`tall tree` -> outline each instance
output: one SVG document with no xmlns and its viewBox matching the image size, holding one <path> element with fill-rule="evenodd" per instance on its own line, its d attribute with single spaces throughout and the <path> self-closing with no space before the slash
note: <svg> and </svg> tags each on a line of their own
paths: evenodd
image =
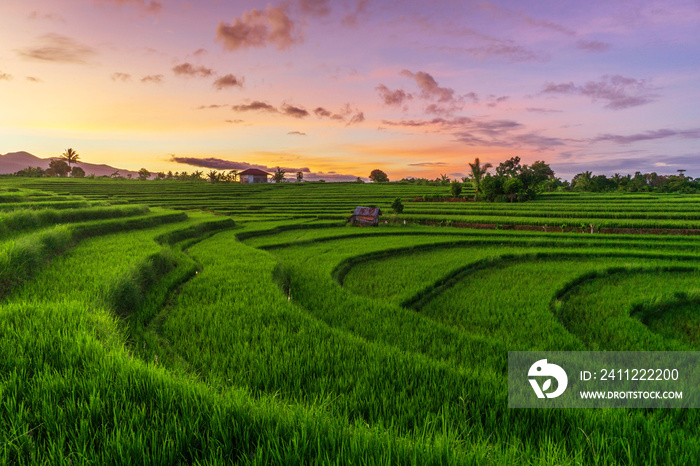
<svg viewBox="0 0 700 466">
<path fill-rule="evenodd" d="M 277 167 L 275 172 L 273 175 L 273 180 L 277 183 L 279 183 L 283 181 L 285 176 L 285 171 L 279 167 Z"/>
<path fill-rule="evenodd" d="M 77 163 L 79 158 L 79 154 L 71 148 L 69 148 L 61 154 L 61 158 L 66 161 L 70 169 L 72 163 Z"/>
<path fill-rule="evenodd" d="M 70 172 L 70 168 L 64 160 L 60 159 L 54 159 L 49 162 L 49 167 L 46 173 L 49 176 L 54 176 L 63 177 L 67 176 Z"/>
<path fill-rule="evenodd" d="M 303 172 L 299 171 L 296 175 L 297 182 L 299 182 L 303 181 L 303 176 L 304 178 Z"/>
<path fill-rule="evenodd" d="M 221 174 L 214 170 L 210 170 L 207 176 L 211 183 L 216 183 L 220 181 L 221 179 Z"/>
<path fill-rule="evenodd" d="M 481 182 L 481 181 L 485 174 L 487 173 L 488 169 L 492 167 L 491 163 L 480 164 L 480 158 L 476 157 L 474 163 L 468 163 L 470 170 L 470 178 L 475 189 L 474 199 L 476 202 Z"/>
<path fill-rule="evenodd" d="M 375 169 L 370 173 L 369 177 L 371 181 L 376 182 L 387 182 L 390 180 L 389 179 L 386 173 L 381 170 L 377 169 Z"/>
</svg>

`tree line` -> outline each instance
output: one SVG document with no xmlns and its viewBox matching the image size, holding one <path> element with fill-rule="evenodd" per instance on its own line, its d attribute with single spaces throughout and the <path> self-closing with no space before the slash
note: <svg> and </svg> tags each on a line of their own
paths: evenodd
<svg viewBox="0 0 700 466">
<path fill-rule="evenodd" d="M 488 171 L 495 166 L 490 163 L 482 163 L 479 158 L 468 164 L 467 175 L 459 179 L 450 179 L 445 173 L 433 180 L 426 178 L 405 178 L 397 182 L 403 184 L 434 185 L 449 186 L 453 198 L 459 198 L 466 183 L 474 188 L 474 200 L 497 202 L 521 202 L 534 199 L 538 193 L 559 191 L 594 192 L 629 192 L 700 193 L 700 179 L 685 176 L 685 170 L 677 170 L 678 175 L 660 175 L 655 172 L 622 175 L 617 173 L 610 177 L 603 175 L 593 175 L 591 171 L 585 171 L 574 176 L 570 182 L 557 177 L 549 165 L 543 161 L 536 161 L 530 165 L 522 165 L 520 157 L 516 156 L 498 164 L 493 173 Z M 14 172 L 14 176 L 41 177 L 86 177 L 85 171 L 78 165 L 80 156 L 74 149 L 68 148 L 59 157 L 50 161 L 48 169 L 30 167 Z M 143 167 L 136 173 L 139 180 L 209 181 L 213 183 L 238 182 L 239 170 L 218 171 L 212 169 L 206 174 L 199 170 L 192 172 L 151 172 Z M 388 175 L 380 169 L 374 169 L 369 176 L 370 180 L 377 183 L 390 182 Z M 286 171 L 278 166 L 272 176 L 272 182 L 286 182 Z M 122 175 L 117 169 L 109 178 L 133 178 L 132 174 Z M 304 181 L 304 173 L 300 171 L 296 173 L 296 182 Z M 358 176 L 355 182 L 362 183 L 362 179 Z"/>
</svg>

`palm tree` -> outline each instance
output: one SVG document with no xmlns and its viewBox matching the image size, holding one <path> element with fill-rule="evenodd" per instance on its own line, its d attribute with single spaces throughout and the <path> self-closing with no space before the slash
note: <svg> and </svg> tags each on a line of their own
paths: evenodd
<svg viewBox="0 0 700 466">
<path fill-rule="evenodd" d="M 77 163 L 78 161 L 79 155 L 72 148 L 68 148 L 62 155 L 61 153 L 61 158 L 64 159 L 68 164 L 70 168 L 71 164 L 72 163 Z"/>
<path fill-rule="evenodd" d="M 285 170 L 284 170 L 279 167 L 277 167 L 275 172 L 273 175 L 273 180 L 277 183 L 279 183 L 283 181 L 285 176 Z"/>
<path fill-rule="evenodd" d="M 468 163 L 471 172 L 470 177 L 475 190 L 474 200 L 477 200 L 478 193 L 482 179 L 492 165 L 491 163 L 486 163 L 482 165 L 478 157 L 476 157 L 474 163 Z"/>
<path fill-rule="evenodd" d="M 216 183 L 220 181 L 221 179 L 221 174 L 214 170 L 211 170 L 207 175 L 211 183 Z"/>
</svg>

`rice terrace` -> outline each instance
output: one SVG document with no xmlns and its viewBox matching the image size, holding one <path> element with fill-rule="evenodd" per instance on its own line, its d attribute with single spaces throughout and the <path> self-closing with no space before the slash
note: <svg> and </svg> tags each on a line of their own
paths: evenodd
<svg viewBox="0 0 700 466">
<path fill-rule="evenodd" d="M 549 466 L 700 465 L 700 0 L 521 1 L 517 0 L 1 0 L 0 5 L 0 466 L 353 465 L 544 465 Z"/>
<path fill-rule="evenodd" d="M 406 202 L 402 214 L 391 214 L 391 201 L 447 194 L 448 187 L 390 183 L 302 183 L 256 184 L 83 179 L 3 178 L 0 194 L 2 304 L 0 308 L 0 443 L 1 463 L 182 464 L 216 463 L 275 464 L 693 464 L 700 452 L 698 416 L 696 410 L 630 409 L 511 410 L 506 404 L 508 350 L 690 351 L 699 347 L 700 251 L 700 199 L 697 195 L 545 193 L 527 204 Z M 345 220 L 356 205 L 375 205 L 386 211 L 378 227 L 350 227 Z M 598 228 L 650 230 L 645 234 L 601 233 Z M 454 228 L 459 221 L 490 225 L 489 229 Z M 648 308 L 646 320 L 629 313 L 640 306 Z M 648 234 L 655 229 L 685 234 Z M 516 225 L 538 226 L 520 231 Z"/>
</svg>

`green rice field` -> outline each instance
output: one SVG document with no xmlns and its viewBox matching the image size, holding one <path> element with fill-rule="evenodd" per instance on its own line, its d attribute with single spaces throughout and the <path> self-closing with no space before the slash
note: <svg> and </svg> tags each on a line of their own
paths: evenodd
<svg viewBox="0 0 700 466">
<path fill-rule="evenodd" d="M 700 195 L 550 193 L 525 203 L 428 202 L 432 196 L 449 195 L 449 186 L 344 183 L 214 184 L 201 182 L 0 178 L 0 464 L 302 464 L 498 464 L 594 465 L 697 464 L 700 457 L 700 415 L 693 409 L 509 409 L 507 401 L 507 351 L 698 351 L 700 347 Z M 380 227 L 352 227 L 345 221 L 359 205 L 382 208 Z M 392 214 L 390 204 L 399 197 L 405 205 L 403 214 Z"/>
</svg>

